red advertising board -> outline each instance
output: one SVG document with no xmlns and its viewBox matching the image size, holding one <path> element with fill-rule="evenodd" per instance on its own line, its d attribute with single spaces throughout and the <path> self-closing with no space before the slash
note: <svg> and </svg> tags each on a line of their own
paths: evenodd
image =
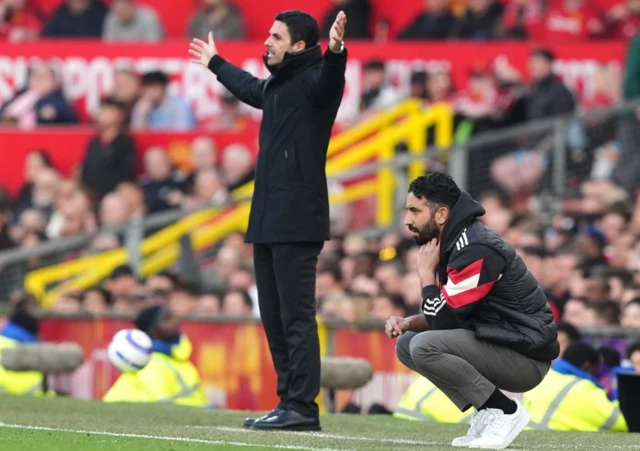
<svg viewBox="0 0 640 451">
<path fill-rule="evenodd" d="M 275 392 L 276 378 L 262 326 L 258 323 L 239 324 L 184 321 L 181 329 L 190 339 L 193 345 L 192 361 L 199 370 L 210 404 L 215 407 L 242 410 L 268 410 L 278 403 Z M 381 403 L 391 409 L 416 375 L 401 364 L 395 356 L 395 340 L 390 339 L 381 331 L 360 331 L 353 329 L 339 329 L 320 333 L 321 347 L 334 356 L 363 358 L 370 362 L 374 371 L 373 380 L 364 388 L 354 391 L 344 391 L 336 393 L 336 408 L 339 412 L 350 400 L 366 407 L 373 403 Z M 108 361 L 107 348 L 111 337 L 119 330 L 134 326 L 127 321 L 104 319 L 48 319 L 41 320 L 41 338 L 50 342 L 76 342 L 83 348 L 86 361 L 71 377 L 59 377 L 53 382 L 56 389 L 66 389 L 72 397 L 87 399 L 100 399 L 120 374 Z"/>
<path fill-rule="evenodd" d="M 0 150 L 2 157 L 0 168 L 0 185 L 8 189 L 11 194 L 16 194 L 24 182 L 24 165 L 26 155 L 31 151 L 37 149 L 45 150 L 51 157 L 55 168 L 60 171 L 63 176 L 67 177 L 71 175 L 75 166 L 82 160 L 87 145 L 97 131 L 87 127 L 68 129 L 46 129 L 33 132 L 25 132 L 9 130 L 0 131 Z M 190 146 L 193 141 L 201 137 L 213 139 L 218 150 L 218 161 L 230 145 L 243 145 L 255 156 L 257 152 L 257 137 L 255 131 L 241 133 L 229 132 L 220 132 L 212 134 L 202 132 L 184 133 L 134 133 L 133 136 L 138 154 L 138 169 L 142 171 L 141 161 L 145 151 L 154 146 L 160 146 L 168 152 L 177 166 L 181 166 L 181 162 L 190 161 Z"/>
<path fill-rule="evenodd" d="M 9 99 L 17 89 L 25 84 L 29 63 L 35 59 L 48 58 L 58 62 L 63 76 L 65 94 L 76 104 L 80 104 L 90 112 L 95 111 L 100 98 L 112 89 L 114 69 L 120 66 L 129 66 L 141 72 L 153 69 L 162 69 L 172 76 L 172 89 L 180 92 L 190 100 L 199 119 L 206 120 L 220 112 L 220 95 L 223 88 L 207 69 L 189 62 L 188 45 L 183 41 L 169 41 L 160 46 L 143 44 L 110 44 L 87 42 L 63 42 L 0 44 L 0 102 Z M 358 109 L 362 87 L 362 66 L 368 59 L 379 58 L 387 62 L 390 79 L 402 93 L 407 93 L 411 70 L 418 68 L 428 69 L 439 68 L 450 71 L 457 87 L 465 87 L 469 69 L 481 60 L 500 65 L 509 65 L 526 75 L 529 52 L 535 47 L 535 43 L 509 42 L 495 44 L 447 42 L 418 44 L 412 43 L 381 45 L 366 43 L 348 43 L 349 61 L 346 75 L 347 85 L 338 120 L 342 121 L 352 118 Z M 597 42 L 599 43 L 552 44 L 551 49 L 559 56 L 554 66 L 566 82 L 582 98 L 590 98 L 594 89 L 594 75 L 599 63 L 612 64 L 619 69 L 624 58 L 625 44 L 621 42 Z M 261 41 L 239 43 L 225 42 L 218 45 L 221 55 L 257 76 L 265 77 L 269 74 L 263 63 L 264 46 Z M 245 107 L 255 115 L 259 117 L 259 111 Z"/>
</svg>

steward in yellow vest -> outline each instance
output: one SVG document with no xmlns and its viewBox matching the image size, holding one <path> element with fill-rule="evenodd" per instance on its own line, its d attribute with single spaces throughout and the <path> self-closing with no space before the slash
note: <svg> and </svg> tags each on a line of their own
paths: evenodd
<svg viewBox="0 0 640 451">
<path fill-rule="evenodd" d="M 152 338 L 153 346 L 150 361 L 144 368 L 136 372 L 122 374 L 102 399 L 106 402 L 162 402 L 188 406 L 203 407 L 207 405 L 207 399 L 202 388 L 200 376 L 197 369 L 189 360 L 192 353 L 192 344 L 185 335 L 180 334 L 177 318 L 168 310 L 160 306 L 155 306 L 144 310 L 139 314 L 135 321 L 137 328 L 145 332 Z"/>
<path fill-rule="evenodd" d="M 15 309 L 6 324 L 0 331 L 0 359 L 4 349 L 15 347 L 25 344 L 38 343 L 39 339 L 37 335 L 39 331 L 39 323 L 37 318 L 28 311 L 27 303 L 21 303 L 16 305 Z M 55 391 L 45 392 L 45 376 L 42 372 L 34 371 L 11 371 L 6 369 L 0 365 L 0 393 L 5 393 L 13 395 L 34 395 L 38 396 L 51 395 L 55 395 Z"/>
<path fill-rule="evenodd" d="M 531 416 L 530 429 L 541 430 L 594 432 L 599 431 L 628 432 L 627 424 L 616 402 L 610 401 L 604 388 L 600 386 L 595 376 L 598 372 L 600 357 L 597 351 L 588 344 L 578 342 L 568 346 L 561 359 L 555 361 L 546 377 L 537 387 L 523 395 L 523 406 Z"/>
<path fill-rule="evenodd" d="M 471 409 L 466 412 L 461 412 L 453 402 L 429 380 L 420 375 L 408 388 L 400 399 L 396 408 L 394 411 L 393 416 L 397 418 L 413 420 L 423 420 L 441 423 L 469 423 L 473 409 Z"/>
</svg>

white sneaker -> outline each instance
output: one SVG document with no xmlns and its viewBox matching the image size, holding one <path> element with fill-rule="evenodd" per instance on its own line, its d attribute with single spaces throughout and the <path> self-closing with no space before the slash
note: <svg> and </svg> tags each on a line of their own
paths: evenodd
<svg viewBox="0 0 640 451">
<path fill-rule="evenodd" d="M 452 441 L 451 446 L 456 447 L 467 447 L 473 441 L 481 436 L 481 434 L 485 427 L 488 419 L 488 413 L 486 409 L 480 411 L 476 411 L 472 414 L 471 421 L 471 425 L 466 435 L 461 437 L 457 437 Z"/>
<path fill-rule="evenodd" d="M 486 409 L 490 411 L 489 420 L 480 437 L 469 443 L 469 448 L 496 449 L 502 449 L 507 448 L 520 433 L 530 422 L 530 417 L 529 415 L 518 400 L 514 400 L 517 406 L 516 412 L 511 415 L 505 415 L 502 411 L 494 409 Z"/>
</svg>

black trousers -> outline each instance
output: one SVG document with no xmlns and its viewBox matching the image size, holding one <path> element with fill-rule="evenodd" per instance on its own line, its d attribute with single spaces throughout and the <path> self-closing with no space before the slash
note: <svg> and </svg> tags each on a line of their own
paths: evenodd
<svg viewBox="0 0 640 451">
<path fill-rule="evenodd" d="M 320 390 L 320 351 L 316 317 L 315 285 L 316 281 L 316 264 L 324 242 L 304 243 L 254 244 L 254 261 L 261 319 L 264 327 L 277 377 L 277 393 L 280 399 L 279 408 L 288 408 L 304 415 L 316 417 L 320 414 L 315 400 Z"/>
</svg>

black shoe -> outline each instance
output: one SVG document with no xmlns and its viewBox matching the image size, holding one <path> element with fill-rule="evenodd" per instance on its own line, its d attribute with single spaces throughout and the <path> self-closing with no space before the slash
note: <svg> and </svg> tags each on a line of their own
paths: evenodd
<svg viewBox="0 0 640 451">
<path fill-rule="evenodd" d="M 243 427 L 246 428 L 251 428 L 251 427 L 256 421 L 265 419 L 279 415 L 283 410 L 284 409 L 279 408 L 275 408 L 275 409 L 263 416 L 258 418 L 252 418 L 250 417 L 245 419 L 243 423 Z"/>
<path fill-rule="evenodd" d="M 260 419 L 253 424 L 251 428 L 253 430 L 261 430 L 265 431 L 269 430 L 284 431 L 320 431 L 321 429 L 319 419 L 316 417 L 309 417 L 288 409 L 283 411 L 279 414 L 270 418 L 266 418 Z"/>
</svg>

